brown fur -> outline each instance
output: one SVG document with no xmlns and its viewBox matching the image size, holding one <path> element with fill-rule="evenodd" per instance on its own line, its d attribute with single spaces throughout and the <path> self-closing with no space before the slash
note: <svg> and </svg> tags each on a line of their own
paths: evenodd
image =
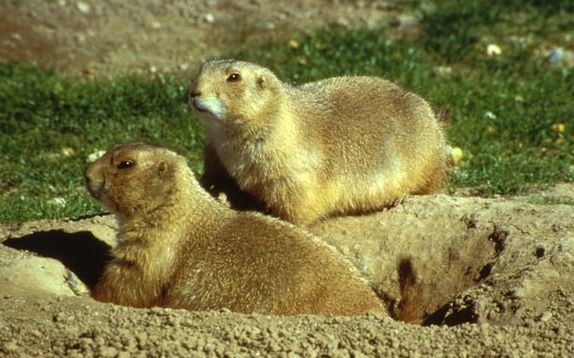
<svg viewBox="0 0 574 358">
<path fill-rule="evenodd" d="M 446 158 L 444 130 L 426 101 L 386 80 L 374 77 L 338 77 L 297 86 L 282 83 L 269 69 L 250 63 L 227 60 L 206 62 L 202 67 L 190 91 L 190 101 L 207 130 L 206 153 L 214 153 L 206 156 L 204 182 L 210 187 L 231 177 L 239 188 L 263 202 L 272 214 L 297 224 L 309 224 L 325 216 L 364 213 L 382 208 L 409 194 L 425 194 L 434 192 L 442 187 L 446 173 Z M 239 74 L 239 78 L 231 79 L 230 74 Z"/>
<path fill-rule="evenodd" d="M 424 313 L 423 312 L 423 305 L 420 288 L 418 286 L 416 271 L 414 269 L 411 258 L 404 258 L 399 261 L 398 270 L 400 296 L 400 300 L 395 315 L 397 319 L 409 323 L 418 324 L 422 323 Z"/>
<path fill-rule="evenodd" d="M 93 291 L 93 297 L 101 301 L 138 307 L 162 306 L 200 310 L 227 309 L 243 313 L 357 315 L 371 312 L 386 316 L 387 311 L 356 269 L 333 248 L 303 229 L 270 217 L 255 213 L 233 211 L 210 196 L 197 182 L 183 158 L 168 150 L 140 144 L 126 144 L 113 148 L 86 169 L 86 185 L 91 194 L 119 217 L 118 246 L 112 250 L 112 260 L 107 264 L 101 280 Z"/>
</svg>

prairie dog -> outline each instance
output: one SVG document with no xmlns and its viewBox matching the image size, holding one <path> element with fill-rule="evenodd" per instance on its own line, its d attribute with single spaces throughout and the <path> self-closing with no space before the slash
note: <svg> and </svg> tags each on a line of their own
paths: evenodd
<svg viewBox="0 0 574 358">
<path fill-rule="evenodd" d="M 112 251 L 112 259 L 106 266 L 101 279 L 92 292 L 94 298 L 101 301 L 137 307 L 163 306 L 193 310 L 209 310 L 227 308 L 236 312 L 249 313 L 253 312 L 285 315 L 308 314 L 358 315 L 370 312 L 387 316 L 387 310 L 354 266 L 332 247 L 303 229 L 277 219 L 256 213 L 234 211 L 216 200 L 201 187 L 190 170 L 184 158 L 168 150 L 139 143 L 131 143 L 114 147 L 87 168 L 85 174 L 87 190 L 117 217 L 119 222 L 118 244 Z"/>
<path fill-rule="evenodd" d="M 444 130 L 426 101 L 388 81 L 376 77 L 354 76 L 332 78 L 296 86 L 282 82 L 268 69 L 252 63 L 229 60 L 214 60 L 203 64 L 189 92 L 190 105 L 206 128 L 206 156 L 204 182 L 217 190 L 218 182 L 230 182 L 226 176 L 232 177 L 239 188 L 263 202 L 270 213 L 297 224 L 308 225 L 323 217 L 334 215 L 364 213 L 383 208 L 410 194 L 432 193 L 442 187 L 446 174 L 446 155 Z"/>
</svg>

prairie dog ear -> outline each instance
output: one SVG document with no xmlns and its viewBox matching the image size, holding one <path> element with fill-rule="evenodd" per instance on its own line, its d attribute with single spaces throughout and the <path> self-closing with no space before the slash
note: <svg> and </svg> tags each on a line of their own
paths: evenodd
<svg viewBox="0 0 574 358">
<path fill-rule="evenodd" d="M 263 74 L 259 74 L 256 79 L 256 83 L 258 87 L 258 88 L 263 89 L 267 88 L 267 81 L 264 75 Z"/>
<path fill-rule="evenodd" d="M 159 177 L 164 176 L 167 171 L 168 167 L 168 165 L 166 162 L 162 161 L 163 162 L 158 163 L 156 167 L 156 170 Z"/>
</svg>

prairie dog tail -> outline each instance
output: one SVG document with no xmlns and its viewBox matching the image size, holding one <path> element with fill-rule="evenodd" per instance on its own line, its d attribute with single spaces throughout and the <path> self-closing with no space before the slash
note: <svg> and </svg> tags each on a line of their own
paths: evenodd
<svg viewBox="0 0 574 358">
<path fill-rule="evenodd" d="M 397 268 L 399 280 L 400 300 L 394 312 L 396 319 L 408 323 L 418 324 L 422 323 L 423 317 L 423 306 L 422 293 L 419 286 L 415 269 L 414 269 L 411 257 L 401 258 L 398 264 Z"/>
</svg>

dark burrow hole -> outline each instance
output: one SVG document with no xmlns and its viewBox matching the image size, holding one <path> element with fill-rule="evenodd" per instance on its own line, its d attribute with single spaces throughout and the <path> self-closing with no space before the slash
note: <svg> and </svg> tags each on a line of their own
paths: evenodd
<svg viewBox="0 0 574 358">
<path fill-rule="evenodd" d="M 110 246 L 97 238 L 90 231 L 84 231 L 73 233 L 68 233 L 61 230 L 53 230 L 49 231 L 38 232 L 20 237 L 7 238 L 3 243 L 5 246 L 20 250 L 26 250 L 37 254 L 43 257 L 53 258 L 59 261 L 71 271 L 76 274 L 79 279 L 90 288 L 94 286 L 98 281 L 102 273 L 110 251 Z"/>
<path fill-rule="evenodd" d="M 490 232 L 483 232 L 470 231 L 466 234 L 453 241 L 453 247 L 447 248 L 448 254 L 438 256 L 436 263 L 417 260 L 416 255 L 405 257 L 399 260 L 397 268 L 399 295 L 400 299 L 387 297 L 377 292 L 387 303 L 394 318 L 400 320 L 413 323 L 418 323 L 424 326 L 435 325 L 443 325 L 452 326 L 467 323 L 478 323 L 481 314 L 475 300 L 464 292 L 486 282 L 496 270 L 496 263 L 507 245 L 508 231 L 494 224 Z M 537 250 L 535 254 L 540 257 L 544 255 L 544 250 Z M 470 230 L 476 230 L 476 226 L 466 227 Z M 403 299 L 410 296 L 410 301 Z"/>
</svg>

